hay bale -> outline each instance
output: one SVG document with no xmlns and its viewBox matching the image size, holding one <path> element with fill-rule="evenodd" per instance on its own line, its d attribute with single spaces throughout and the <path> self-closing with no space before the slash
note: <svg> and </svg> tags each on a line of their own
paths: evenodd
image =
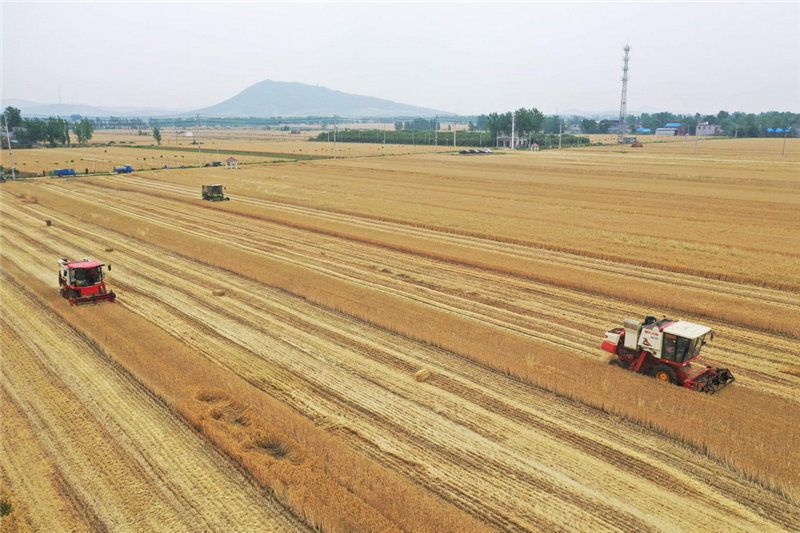
<svg viewBox="0 0 800 533">
<path fill-rule="evenodd" d="M 421 369 L 416 372 L 414 376 L 417 382 L 423 382 L 427 380 L 431 376 L 432 372 L 430 369 Z"/>
<path fill-rule="evenodd" d="M 51 220 L 45 220 L 46 226 L 48 226 L 48 227 L 52 225 L 52 224 Z"/>
<path fill-rule="evenodd" d="M 104 249 L 105 252 L 113 252 L 114 250 L 113 248 L 109 247 Z"/>
<path fill-rule="evenodd" d="M 225 291 L 221 289 L 214 289 L 213 288 L 212 293 L 214 296 L 221 296 L 225 295 Z"/>
</svg>

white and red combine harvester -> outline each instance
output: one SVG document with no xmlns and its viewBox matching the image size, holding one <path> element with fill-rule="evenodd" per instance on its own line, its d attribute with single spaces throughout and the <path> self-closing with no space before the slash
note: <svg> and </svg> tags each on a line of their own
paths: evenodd
<svg viewBox="0 0 800 533">
<path fill-rule="evenodd" d="M 58 260 L 60 267 L 58 280 L 62 297 L 69 299 L 71 305 L 77 305 L 85 303 L 95 303 L 105 301 L 114 301 L 116 296 L 113 291 L 108 291 L 104 280 L 103 263 L 84 258 L 80 261 L 71 261 L 64 258 Z M 108 271 L 111 268 L 109 264 Z"/>
<path fill-rule="evenodd" d="M 715 368 L 697 361 L 702 347 L 714 337 L 713 331 L 708 327 L 685 321 L 666 319 L 658 320 L 652 316 L 648 316 L 643 323 L 634 319 L 624 319 L 624 328 L 614 328 L 606 333 L 601 348 L 617 356 L 608 363 L 631 371 L 650 375 L 661 381 L 712 394 L 734 381 L 734 377 L 728 369 Z M 696 362 L 698 366 L 692 366 L 691 362 Z"/>
</svg>

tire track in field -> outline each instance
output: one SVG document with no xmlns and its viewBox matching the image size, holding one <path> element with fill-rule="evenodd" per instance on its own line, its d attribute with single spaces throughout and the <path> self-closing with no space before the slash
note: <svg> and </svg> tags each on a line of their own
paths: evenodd
<svg viewBox="0 0 800 533">
<path fill-rule="evenodd" d="M 594 358 L 605 356 L 597 347 L 603 331 L 619 325 L 621 318 L 630 314 L 633 306 L 610 298 L 602 305 L 590 295 L 518 278 L 465 266 L 419 257 L 409 262 L 407 253 L 382 250 L 378 256 L 372 247 L 357 243 L 310 235 L 304 231 L 288 229 L 289 236 L 263 230 L 264 226 L 256 222 L 252 229 L 233 225 L 221 230 L 197 230 L 193 215 L 178 214 L 174 208 L 156 206 L 159 202 L 148 203 L 148 215 L 143 215 L 141 206 L 131 199 L 119 198 L 119 203 L 128 205 L 125 213 L 136 217 L 150 216 L 159 207 L 161 224 L 180 227 L 190 234 L 228 244 L 238 242 L 245 249 L 306 267 L 313 266 L 326 275 L 336 274 L 350 281 L 370 286 L 481 320 L 561 346 Z M 788 399 L 798 400 L 794 390 L 800 380 L 781 371 L 792 365 L 792 349 L 788 339 L 760 332 L 756 343 L 744 342 L 740 328 L 730 328 L 721 323 L 700 319 L 717 330 L 723 340 L 719 346 L 711 345 L 704 354 L 713 361 L 725 361 L 720 366 L 730 368 L 740 380 L 738 384 L 765 390 Z M 389 279 L 377 268 L 378 263 L 390 266 L 398 279 Z M 528 291 L 552 294 L 548 299 L 532 300 Z M 214 213 L 221 229 L 230 215 Z M 476 287 L 477 295 L 463 294 L 462 286 Z M 739 350 L 739 346 L 754 346 L 761 353 L 754 358 L 752 350 Z M 635 306 L 642 316 L 651 313 L 651 307 Z M 783 362 L 771 365 L 766 373 L 764 358 Z M 582 301 L 578 306 L 570 306 L 565 297 Z M 562 326 L 565 316 L 573 317 Z"/>
<path fill-rule="evenodd" d="M 355 228 L 423 238 L 500 253 L 507 256 L 539 260 L 552 264 L 562 264 L 582 270 L 603 272 L 695 288 L 738 297 L 793 306 L 797 304 L 796 295 L 794 299 L 784 291 L 760 286 L 760 282 L 749 284 L 727 282 L 694 274 L 665 271 L 666 266 L 649 267 L 625 263 L 624 258 L 617 258 L 613 261 L 544 248 L 532 243 L 517 243 L 463 233 L 451 229 L 445 231 L 399 220 L 275 201 L 265 199 L 240 196 L 235 201 L 274 211 L 301 215 L 325 222 L 345 223 Z M 87 182 L 81 184 L 103 190 L 108 194 L 116 192 L 140 194 L 165 200 L 197 199 L 196 192 L 185 186 L 160 182 L 150 178 L 140 177 L 131 180 L 114 177 L 115 186 Z M 315 224 L 310 230 L 326 233 L 325 227 Z M 167 196 L 152 194 L 152 191 L 163 191 Z M 129 188 L 134 184 L 140 185 L 138 189 Z M 269 220 L 277 224 L 286 224 L 276 220 Z M 349 235 L 348 238 L 357 239 L 357 235 Z M 337 233 L 337 237 L 346 238 Z"/>
<path fill-rule="evenodd" d="M 101 353 L 94 344 L 53 315 L 14 281 L 2 275 L 2 293 L 9 328 L 20 332 L 23 342 L 12 346 L 14 351 L 4 357 L 4 388 L 12 399 L 35 424 L 42 436 L 40 442 L 65 470 L 65 479 L 108 528 L 130 527 L 152 530 L 165 528 L 176 531 L 227 530 L 234 528 L 255 529 L 268 526 L 272 530 L 296 530 L 303 527 L 278 504 L 266 498 L 231 465 L 188 429 L 180 420 Z"/>
<path fill-rule="evenodd" d="M 511 301 L 520 300 L 526 306 L 517 316 L 507 313 L 497 325 L 512 324 L 515 330 L 539 339 L 562 345 L 594 358 L 606 356 L 596 347 L 601 332 L 616 325 L 620 317 L 631 314 L 631 306 L 623 302 L 606 301 L 601 305 L 586 295 L 545 285 L 533 285 L 525 280 L 511 279 L 492 273 L 484 274 L 484 283 L 479 283 L 481 275 L 457 265 L 443 264 L 423 259 L 424 269 L 433 272 L 444 269 L 445 273 L 438 275 L 423 287 L 421 298 L 425 301 L 438 298 L 439 305 L 451 310 L 457 310 L 453 306 L 465 307 L 472 317 L 479 319 L 494 311 L 491 305 L 484 305 L 482 310 L 476 313 L 474 304 L 467 298 L 438 293 L 430 288 L 447 280 L 457 285 L 467 276 L 472 276 L 476 281 L 475 287 L 484 291 L 493 281 L 497 287 L 494 294 L 482 296 L 484 301 L 496 302 L 504 295 Z M 794 401 L 799 400 L 794 392 L 800 382 L 800 378 L 782 372 L 792 364 L 793 349 L 787 339 L 763 334 L 754 334 L 719 324 L 709 323 L 720 334 L 721 342 L 708 347 L 705 353 L 712 361 L 725 361 L 717 366 L 729 367 L 739 379 L 737 386 L 756 388 Z M 390 288 L 401 296 L 414 290 L 413 284 L 404 283 Z M 246 240 L 248 249 L 265 249 L 250 234 Z M 346 279 L 357 282 L 362 280 L 358 271 L 347 270 Z M 380 286 L 384 283 L 366 268 L 369 279 L 364 281 Z M 325 273 L 336 268 L 336 262 L 326 261 L 321 267 Z M 400 253 L 397 268 L 411 268 L 402 265 L 405 259 Z M 278 248 L 270 243 L 265 253 L 272 253 Z M 651 313 L 650 308 L 640 308 L 638 315 Z M 217 231 L 218 242 L 227 242 L 223 234 Z M 529 291 L 535 290 L 539 298 L 531 300 Z M 301 267 L 304 263 L 301 255 L 294 262 Z M 759 355 L 755 358 L 751 346 L 758 348 Z M 524 295 L 515 293 L 512 289 L 518 286 Z M 387 263 L 386 255 L 382 255 L 380 264 Z M 764 359 L 777 361 L 766 366 Z M 550 294 L 550 298 L 540 299 L 542 294 Z M 565 327 L 559 325 L 568 318 Z M 569 305 L 577 299 L 578 305 Z M 192 230 L 197 235 L 204 233 Z M 291 246 L 292 238 L 286 245 Z"/>
<path fill-rule="evenodd" d="M 242 304 L 243 309 L 239 309 L 232 315 L 226 316 L 223 310 L 232 305 L 236 304 L 237 300 L 247 294 L 253 295 L 258 293 L 257 284 L 255 284 L 256 290 L 253 290 L 253 286 L 248 286 L 245 279 L 245 284 L 242 288 L 243 294 L 236 294 L 236 299 L 230 300 L 226 300 L 225 304 L 220 303 L 222 310 L 217 310 L 210 315 L 197 317 L 188 317 L 189 322 L 186 328 L 187 336 L 194 336 L 195 342 L 199 343 L 197 347 L 201 347 L 210 340 L 197 337 L 197 331 L 201 332 L 205 335 L 212 335 L 220 337 L 226 337 L 228 340 L 228 345 L 221 346 L 219 350 L 219 357 L 222 362 L 225 358 L 230 357 L 231 347 L 235 347 L 235 340 L 240 336 L 256 328 L 258 322 L 263 321 L 267 324 L 267 330 L 261 332 L 262 335 L 267 336 L 280 322 L 275 323 L 274 319 L 270 324 L 269 320 L 276 312 L 273 310 L 266 314 L 258 313 L 251 320 L 256 322 L 247 325 L 247 327 L 240 327 L 233 324 L 225 326 L 225 320 L 237 321 L 241 320 L 240 314 L 245 314 L 244 312 L 249 308 L 256 308 L 263 307 L 264 304 L 257 302 L 251 303 L 248 299 L 246 304 Z M 338 394 L 340 399 L 338 404 L 332 404 L 328 409 L 327 416 L 335 417 L 340 413 L 342 409 L 353 409 L 351 402 L 355 401 L 349 396 L 345 398 L 341 391 L 341 380 L 347 377 L 356 368 L 363 363 L 350 363 L 344 370 L 344 377 L 340 376 L 331 381 L 316 385 L 309 389 L 313 393 L 310 397 L 310 401 L 305 404 L 300 403 L 300 409 L 306 412 L 310 412 L 312 417 L 318 416 L 319 410 L 314 411 L 313 402 L 320 402 L 323 397 L 327 403 L 331 394 Z M 203 305 L 201 301 L 192 302 L 190 298 L 196 298 L 196 294 L 198 290 L 197 286 L 207 289 L 208 285 L 208 279 L 191 284 L 195 287 L 193 290 L 188 288 L 179 289 L 180 293 L 171 293 L 162 295 L 161 298 L 169 299 L 170 303 L 178 306 L 165 314 L 163 319 L 159 319 L 159 314 L 153 312 L 153 306 L 147 307 L 146 303 L 151 305 L 153 301 L 158 298 L 160 293 L 156 294 L 146 293 L 142 298 L 142 302 L 135 304 L 140 305 L 144 308 L 143 312 L 150 316 L 154 320 L 159 320 L 163 322 L 170 319 L 174 321 L 179 309 L 184 312 L 188 309 L 192 309 Z M 380 440 L 387 438 L 379 434 L 397 427 L 404 427 L 413 422 L 415 417 L 403 419 L 390 418 L 396 415 L 386 414 L 383 416 L 391 416 L 376 430 L 372 425 L 372 419 L 367 415 L 367 422 L 363 422 L 359 423 L 357 420 L 351 423 L 355 428 L 356 433 L 362 436 L 366 436 L 379 444 L 378 449 L 382 449 L 387 448 L 391 451 L 391 444 Z M 319 365 L 327 361 L 329 357 L 320 358 L 322 353 L 333 353 L 334 350 L 325 350 L 321 348 L 310 349 L 308 348 L 301 348 L 287 354 L 289 358 L 299 357 L 305 355 L 311 355 L 313 360 L 305 367 L 294 367 L 297 368 L 288 374 L 302 376 L 313 375 L 315 371 L 319 372 Z M 248 373 L 257 381 L 260 376 L 254 375 L 255 364 L 252 355 L 254 353 L 267 351 L 263 348 L 255 347 L 248 347 L 247 350 L 250 353 L 249 358 L 245 358 L 241 366 L 237 371 Z M 182 265 L 180 280 L 166 280 L 165 287 L 181 287 L 185 280 L 191 277 L 186 274 L 199 267 L 190 264 Z M 140 256 L 134 256 L 132 262 L 136 264 L 143 262 L 142 266 L 146 266 L 150 263 L 158 263 L 157 254 L 144 254 Z M 388 452 L 383 454 L 390 462 L 395 461 L 405 464 L 408 460 L 403 458 L 404 453 L 394 453 Z M 405 455 L 414 457 L 415 462 L 420 457 L 424 457 L 429 446 L 426 446 L 420 450 L 412 448 L 413 452 L 406 452 Z M 358 396 L 359 391 L 348 391 L 357 398 L 355 406 L 361 406 L 369 403 L 369 395 L 363 396 Z M 157 276 L 164 271 L 169 262 L 164 261 L 164 265 L 152 264 L 152 275 Z M 504 461 L 491 470 L 498 472 L 506 472 L 506 475 L 515 475 L 504 468 L 505 462 Z M 500 513 L 494 520 L 498 523 L 506 523 L 508 519 L 504 513 Z M 291 333 L 291 328 L 283 334 L 273 333 L 282 337 L 289 337 L 294 338 L 298 335 Z M 153 279 L 146 280 L 142 283 L 135 283 L 132 285 L 148 287 L 153 283 Z M 473 461 L 478 461 L 482 464 L 486 462 L 485 456 L 471 456 Z M 514 427 L 515 422 L 511 419 L 512 425 L 510 434 L 519 433 L 520 427 Z M 315 320 L 313 324 L 323 325 L 330 321 L 330 318 L 323 320 Z M 298 385 L 291 383 L 290 391 L 294 392 L 295 389 L 302 389 L 302 384 Z M 475 377 L 479 383 L 486 379 L 486 375 L 478 375 Z M 411 434 L 404 438 L 414 438 L 418 431 L 415 429 Z M 218 325 L 219 330 L 216 331 L 210 328 L 208 324 Z M 403 435 L 394 434 L 394 439 L 403 440 Z M 564 418 L 567 419 L 573 418 L 568 413 L 564 413 Z M 188 296 L 190 300 L 178 303 L 181 298 L 187 298 Z M 341 367 L 343 363 L 341 361 L 335 364 L 337 368 Z M 394 338 L 388 344 L 396 343 L 398 339 Z M 377 383 L 376 378 L 372 376 L 371 383 Z M 627 525 L 632 527 L 633 523 L 628 520 Z M 391 378 L 387 379 L 390 383 L 396 380 Z M 532 450 L 527 447 L 523 449 L 527 452 Z M 262 388 L 267 385 L 262 382 L 260 384 Z M 482 406 L 477 406 L 473 409 L 482 409 Z M 509 418 L 501 412 L 502 418 Z M 271 379 L 281 379 L 280 375 Z M 474 510 L 476 506 L 466 507 Z M 387 407 L 387 409 L 392 411 L 393 407 Z M 492 415 L 498 414 L 492 410 Z M 510 462 L 517 464 L 518 460 Z M 457 453 L 456 456 L 460 457 L 461 453 Z M 163 279 L 163 272 L 159 278 Z M 457 496 L 456 489 L 452 489 Z M 287 320 L 283 317 L 280 317 L 281 320 Z M 528 394 L 530 394 L 530 389 L 528 386 Z M 297 400 L 295 400 L 295 405 L 298 405 Z M 528 484 L 533 481 L 527 480 Z M 292 396 L 287 396 L 290 400 Z M 330 337 L 328 334 L 323 336 Z M 640 489 L 637 493 L 642 492 Z M 491 475 L 490 471 L 487 475 Z M 305 311 L 309 312 L 307 308 Z M 515 494 L 519 493 L 514 491 Z"/>
</svg>

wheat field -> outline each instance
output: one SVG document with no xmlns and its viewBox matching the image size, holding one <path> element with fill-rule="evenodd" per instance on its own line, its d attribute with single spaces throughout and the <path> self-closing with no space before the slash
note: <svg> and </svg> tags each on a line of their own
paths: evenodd
<svg viewBox="0 0 800 533">
<path fill-rule="evenodd" d="M 796 348 L 800 332 L 800 141 L 789 139 L 785 157 L 774 139 L 692 141 L 645 144 L 643 149 L 609 146 L 471 157 L 450 153 L 360 153 L 347 158 L 245 165 L 235 172 L 217 168 L 176 169 L 61 179 L 45 178 L 3 183 L 1 190 L 2 404 L 4 416 L 0 472 L 14 527 L 45 530 L 60 522 L 74 529 L 406 531 L 681 530 L 689 523 L 727 531 L 792 530 L 800 513 L 800 354 Z M 610 367 L 599 345 L 604 331 L 651 313 L 710 325 L 717 334 L 702 356 L 710 364 L 731 369 L 737 382 L 711 397 Z M 73 308 L 57 294 L 56 258 L 88 256 L 114 265 L 107 280 L 118 296 L 116 303 Z M 208 140 L 243 152 L 298 153 L 324 143 L 249 138 L 243 133 Z M 224 183 L 231 202 L 208 203 L 198 199 L 202 183 Z"/>
</svg>

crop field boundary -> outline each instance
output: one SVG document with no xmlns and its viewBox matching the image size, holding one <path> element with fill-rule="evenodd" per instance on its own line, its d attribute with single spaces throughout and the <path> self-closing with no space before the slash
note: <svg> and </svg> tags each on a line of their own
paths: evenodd
<svg viewBox="0 0 800 533">
<path fill-rule="evenodd" d="M 221 155 L 234 155 L 263 157 L 286 158 L 286 160 L 280 162 L 288 162 L 304 160 L 315 160 L 332 159 L 332 156 L 318 155 L 316 156 L 292 153 L 269 152 L 255 151 L 250 150 L 246 151 L 237 150 L 208 148 L 199 148 L 206 153 L 218 153 Z M 172 151 L 194 153 L 198 152 L 198 148 L 167 146 L 137 145 L 118 145 L 119 147 L 128 148 L 140 149 Z"/>
<path fill-rule="evenodd" d="M 175 253 L 283 290 L 312 302 L 411 338 L 443 348 L 547 390 L 625 418 L 645 427 L 655 428 L 681 441 L 691 444 L 717 460 L 731 462 L 766 486 L 791 498 L 797 498 L 796 489 L 800 472 L 800 455 L 797 450 L 781 445 L 777 450 L 764 448 L 762 436 L 774 433 L 777 413 L 785 413 L 788 418 L 782 428 L 783 437 L 776 441 L 785 444 L 800 439 L 800 434 L 792 438 L 785 431 L 800 429 L 789 421 L 797 410 L 793 403 L 741 388 L 731 390 L 714 397 L 705 397 L 689 391 L 653 385 L 649 378 L 623 375 L 597 361 L 582 358 L 570 352 L 519 334 L 501 333 L 497 327 L 399 297 L 378 292 L 301 267 L 267 259 L 252 252 L 225 245 L 199 252 L 183 232 L 154 225 L 94 205 L 91 223 L 119 232 L 134 226 L 152 226 L 140 239 L 156 246 L 168 247 Z M 62 213 L 84 220 L 87 212 L 77 201 L 61 207 Z M 45 206 L 58 199 L 46 191 L 37 191 L 40 205 Z M 784 457 L 787 468 L 777 472 L 770 465 L 773 457 Z M 394 321 L 385 321 L 379 309 L 395 309 Z M 713 423 L 705 414 L 712 404 L 715 412 Z M 739 438 L 734 447 L 728 437 L 732 430 Z M 621 379 L 626 382 L 624 389 L 611 386 Z"/>
</svg>

